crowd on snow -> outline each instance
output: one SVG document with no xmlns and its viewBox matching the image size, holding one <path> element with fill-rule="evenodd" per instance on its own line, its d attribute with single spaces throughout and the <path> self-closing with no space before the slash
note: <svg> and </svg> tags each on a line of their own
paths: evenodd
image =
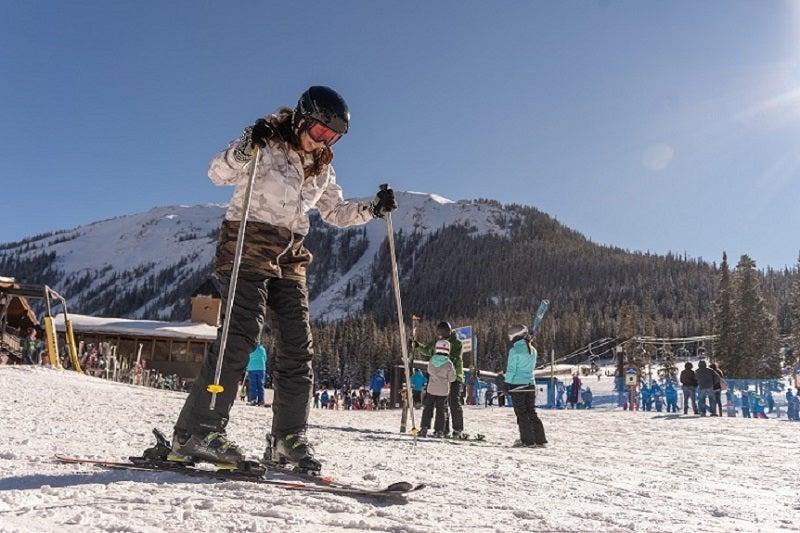
<svg viewBox="0 0 800 533">
<path fill-rule="evenodd" d="M 738 389 L 735 385 L 739 380 L 726 380 L 722 370 L 714 363 L 708 364 L 702 359 L 695 370 L 692 362 L 686 362 L 678 378 L 679 384 L 673 379 L 645 382 L 635 390 L 635 395 L 632 399 L 630 387 L 625 387 L 625 394 L 620 394 L 619 405 L 624 409 L 676 413 L 682 409 L 684 415 L 689 414 L 690 407 L 694 415 L 717 417 L 735 417 L 739 412 L 743 418 L 758 418 L 781 417 L 780 410 L 776 404 L 772 389 L 768 386 L 750 390 L 750 384 L 747 379 Z M 789 420 L 800 420 L 800 387 L 794 394 L 789 386 L 785 391 L 786 413 Z M 679 395 L 682 400 L 679 406 Z"/>
<path fill-rule="evenodd" d="M 687 362 L 678 379 L 651 380 L 637 387 L 635 397 L 631 398 L 629 386 L 619 397 L 619 406 L 625 409 L 660 412 L 688 414 L 690 407 L 694 415 L 754 418 L 781 417 L 781 412 L 770 389 L 761 392 L 744 387 L 729 386 L 720 368 L 714 363 L 709 364 L 701 360 L 696 370 L 691 362 Z M 124 382 L 170 390 L 187 390 L 187 382 L 174 374 L 165 374 L 138 364 L 118 363 L 108 345 L 90 343 L 79 347 L 79 361 L 82 369 L 88 374 Z M 377 410 L 390 408 L 389 401 L 382 393 L 387 382 L 383 370 L 376 370 L 368 386 L 353 388 L 347 385 L 337 389 L 315 388 L 313 408 L 347 410 Z M 267 366 L 267 350 L 260 342 L 250 356 L 246 374 L 241 384 L 240 395 L 249 405 L 266 406 L 264 391 L 270 382 Z M 576 373 L 568 384 L 557 381 L 554 395 L 555 409 L 592 409 L 593 394 Z M 478 380 L 472 404 L 488 407 L 514 405 L 504 371 L 499 370 L 493 380 Z M 39 365 L 47 362 L 43 331 L 38 328 L 29 328 L 21 341 L 22 364 Z M 428 372 L 415 368 L 410 378 L 414 408 L 424 408 L 431 372 L 441 374 L 440 366 L 431 366 Z M 800 421 L 800 387 L 794 393 L 788 387 L 784 394 L 786 415 L 789 420 Z M 456 383 L 458 403 L 466 404 L 467 387 L 462 377 L 460 381 L 448 379 L 448 392 L 437 395 L 432 404 L 434 409 L 450 396 L 450 383 Z M 449 357 L 450 349 L 446 339 L 439 339 L 438 353 L 434 342 L 432 361 L 437 354 Z M 69 369 L 73 364 L 64 349 L 60 357 L 63 368 Z"/>
</svg>

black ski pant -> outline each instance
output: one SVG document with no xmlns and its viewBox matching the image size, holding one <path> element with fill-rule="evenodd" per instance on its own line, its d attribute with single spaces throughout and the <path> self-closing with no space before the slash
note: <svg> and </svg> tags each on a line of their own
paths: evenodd
<svg viewBox="0 0 800 533">
<path fill-rule="evenodd" d="M 222 328 L 218 329 L 217 338 L 208 351 L 198 377 L 193 385 L 175 426 L 176 431 L 192 434 L 225 430 L 237 388 L 249 361 L 249 355 L 254 349 L 269 311 L 276 348 L 270 355 L 269 366 L 272 374 L 274 394 L 273 405 L 272 434 L 277 437 L 305 430 L 311 404 L 313 380 L 312 360 L 313 348 L 310 326 L 307 288 L 303 281 L 266 277 L 262 274 L 240 271 L 236 291 L 220 378 L 224 391 L 218 394 L 214 410 L 209 410 L 211 395 L 206 389 L 214 380 Z M 218 275 L 225 309 L 229 280 L 228 276 Z"/>
<path fill-rule="evenodd" d="M 535 444 L 546 444 L 547 442 L 542 422 L 539 418 L 535 408 L 535 390 L 528 389 L 516 393 L 513 389 L 509 392 L 512 393 L 513 407 L 517 420 L 521 442 L 526 445 Z"/>
<path fill-rule="evenodd" d="M 421 404 L 422 402 L 421 395 L 422 397 L 422 391 L 420 390 L 412 390 L 412 392 L 413 404 L 415 408 Z"/>
<path fill-rule="evenodd" d="M 722 393 L 721 389 L 715 389 L 714 393 L 715 395 L 714 402 L 713 411 L 718 411 L 720 417 L 724 416 L 723 415 L 723 410 L 721 398 Z"/>
<path fill-rule="evenodd" d="M 696 387 L 692 386 L 688 386 L 684 385 L 682 388 L 683 392 L 683 404 L 684 414 L 688 414 L 688 406 L 690 399 L 691 401 L 694 414 L 698 414 L 698 409 L 696 399 Z"/>
<path fill-rule="evenodd" d="M 445 411 L 445 429 L 444 431 L 447 435 L 450 431 L 450 419 L 452 416 L 452 428 L 454 432 L 463 432 L 464 428 L 463 420 L 462 395 L 462 390 L 463 382 L 457 380 L 449 384 L 450 388 L 448 398 L 448 402 L 449 412 Z"/>
<path fill-rule="evenodd" d="M 423 406 L 422 419 L 419 427 L 424 430 L 430 429 L 431 418 L 433 418 L 435 409 L 434 431 L 443 433 L 445 425 L 446 408 L 447 396 L 438 396 L 427 393 L 423 401 Z"/>
</svg>

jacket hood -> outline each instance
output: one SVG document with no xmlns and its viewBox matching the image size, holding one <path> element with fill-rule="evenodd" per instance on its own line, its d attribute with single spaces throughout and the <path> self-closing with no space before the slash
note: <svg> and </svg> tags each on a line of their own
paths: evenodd
<svg viewBox="0 0 800 533">
<path fill-rule="evenodd" d="M 437 354 L 430 359 L 431 364 L 436 368 L 440 367 L 444 365 L 449 361 L 449 357 L 445 355 Z"/>
</svg>

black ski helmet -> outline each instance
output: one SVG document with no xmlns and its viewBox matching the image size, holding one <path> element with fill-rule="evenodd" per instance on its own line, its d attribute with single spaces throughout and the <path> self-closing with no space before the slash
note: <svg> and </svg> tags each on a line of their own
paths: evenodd
<svg viewBox="0 0 800 533">
<path fill-rule="evenodd" d="M 341 96 L 334 90 L 326 86 L 312 86 L 301 95 L 295 111 L 299 119 L 308 118 L 318 121 L 334 131 L 342 135 L 348 132 L 350 116 L 347 104 Z"/>
<path fill-rule="evenodd" d="M 508 327 L 507 334 L 508 338 L 510 342 L 514 342 L 517 340 L 524 338 L 528 335 L 528 329 L 526 325 L 522 324 L 513 324 Z"/>
<path fill-rule="evenodd" d="M 437 326 L 437 334 L 442 337 L 448 337 L 451 335 L 452 331 L 451 325 L 446 321 L 440 321 Z"/>
</svg>

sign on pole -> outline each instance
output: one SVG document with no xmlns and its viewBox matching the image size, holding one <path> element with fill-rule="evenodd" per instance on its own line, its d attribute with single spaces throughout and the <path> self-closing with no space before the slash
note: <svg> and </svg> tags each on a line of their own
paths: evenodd
<svg viewBox="0 0 800 533">
<path fill-rule="evenodd" d="M 456 333 L 457 337 L 462 344 L 462 352 L 472 352 L 472 326 L 463 326 L 465 327 L 455 328 L 454 331 Z"/>
</svg>

